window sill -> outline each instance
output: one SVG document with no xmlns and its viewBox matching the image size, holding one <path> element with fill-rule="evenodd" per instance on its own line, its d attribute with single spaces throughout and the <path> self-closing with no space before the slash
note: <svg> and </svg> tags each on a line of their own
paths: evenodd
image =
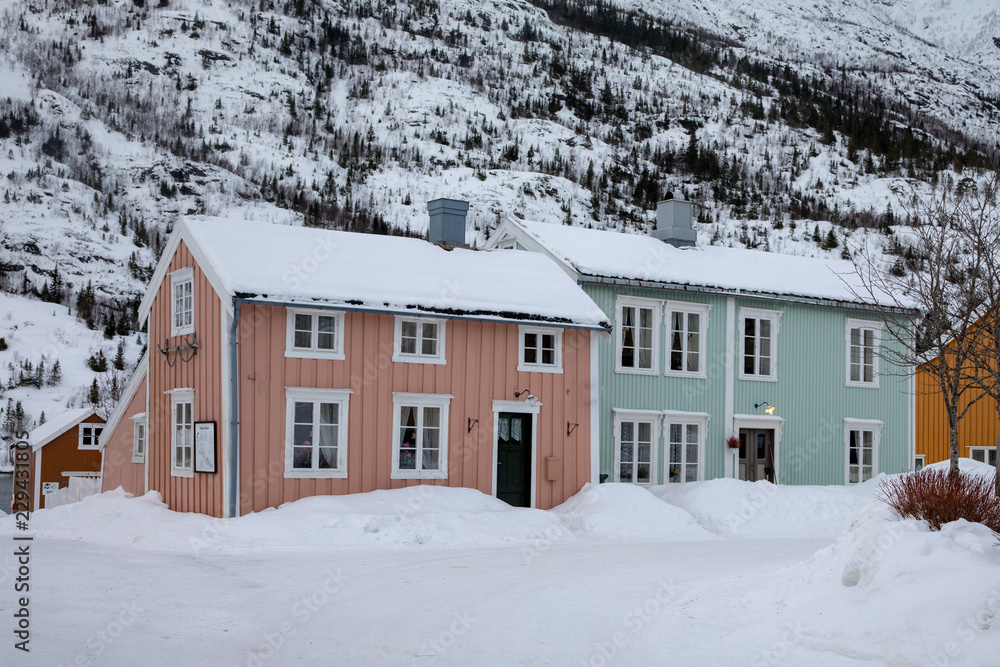
<svg viewBox="0 0 1000 667">
<path fill-rule="evenodd" d="M 194 478 L 194 471 L 189 469 L 171 469 L 171 476 L 181 478 Z"/>
<path fill-rule="evenodd" d="M 172 337 L 182 336 L 186 335 L 190 335 L 195 333 L 195 328 L 192 326 L 179 329 L 175 329 L 171 328 L 170 335 Z"/>
<path fill-rule="evenodd" d="M 302 470 L 293 470 L 295 471 L 286 470 L 284 473 L 284 478 L 289 479 L 322 479 L 326 478 L 333 479 L 345 479 L 349 476 L 346 471 L 324 471 Z"/>
<path fill-rule="evenodd" d="M 145 462 L 145 458 L 144 456 L 140 457 L 137 457 L 133 456 L 132 461 L 133 464 L 144 464 Z"/>
<path fill-rule="evenodd" d="M 528 365 L 520 364 L 516 367 L 518 372 L 540 373 L 562 374 L 564 370 L 560 367 L 539 365 Z"/>
<path fill-rule="evenodd" d="M 871 389 L 879 389 L 879 383 L 877 382 L 866 383 L 862 382 L 853 382 L 849 381 L 845 383 L 846 387 L 858 388 Z"/>
<path fill-rule="evenodd" d="M 78 448 L 79 451 L 98 451 L 100 448 L 100 446 L 85 446 L 79 445 Z"/>
<path fill-rule="evenodd" d="M 642 375 L 659 376 L 660 374 L 659 370 L 649 369 L 635 369 L 617 366 L 615 367 L 615 373 L 637 375 Z"/>
<path fill-rule="evenodd" d="M 777 382 L 778 380 L 776 376 L 766 376 L 748 375 L 740 374 L 738 377 L 739 380 L 744 381 L 772 382 Z"/>
<path fill-rule="evenodd" d="M 446 359 L 441 357 L 421 356 L 416 355 L 412 356 L 406 355 L 394 354 L 392 358 L 392 362 L 399 363 L 429 364 L 434 365 L 446 365 Z"/>
<path fill-rule="evenodd" d="M 448 479 L 447 472 L 435 471 L 393 471 L 391 474 L 391 479 Z"/>
<path fill-rule="evenodd" d="M 288 358 L 316 359 L 321 360 L 334 360 L 341 361 L 347 359 L 343 352 L 304 350 L 292 349 L 294 350 L 286 350 L 284 356 Z"/>
<path fill-rule="evenodd" d="M 707 374 L 703 372 L 695 372 L 677 371 L 669 370 L 664 373 L 665 377 L 700 379 L 707 379 Z"/>
</svg>

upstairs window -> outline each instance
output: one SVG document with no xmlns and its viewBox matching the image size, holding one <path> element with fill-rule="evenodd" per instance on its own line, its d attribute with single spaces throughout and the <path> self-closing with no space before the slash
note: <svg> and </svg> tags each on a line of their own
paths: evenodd
<svg viewBox="0 0 1000 667">
<path fill-rule="evenodd" d="M 617 328 L 616 371 L 623 372 L 654 374 L 658 372 L 657 354 L 658 342 L 660 302 L 642 299 L 620 298 L 617 307 Z"/>
<path fill-rule="evenodd" d="M 94 424 L 81 424 L 79 428 L 79 434 L 78 449 L 83 450 L 94 450 L 99 449 L 99 437 L 103 430 L 103 426 Z"/>
<path fill-rule="evenodd" d="M 847 385 L 851 386 L 878 387 L 878 360 L 881 332 L 881 328 L 877 323 L 855 320 L 848 320 L 846 329 L 847 349 Z"/>
<path fill-rule="evenodd" d="M 445 320 L 434 318 L 410 318 L 397 316 L 395 323 L 394 350 L 393 361 L 399 362 L 445 364 Z"/>
<path fill-rule="evenodd" d="M 705 377 L 704 358 L 704 343 L 707 326 L 709 306 L 704 305 L 669 302 L 667 306 L 670 348 L 667 375 L 683 375 L 699 377 Z"/>
<path fill-rule="evenodd" d="M 289 309 L 287 324 L 286 357 L 319 358 L 341 360 L 345 358 L 343 341 L 344 313 L 335 311 L 314 311 L 299 309 Z"/>
<path fill-rule="evenodd" d="M 523 327 L 519 328 L 519 361 L 518 370 L 526 372 L 562 372 L 561 361 L 562 329 L 535 327 Z"/>
<path fill-rule="evenodd" d="M 187 267 L 171 274 L 171 336 L 185 335 L 194 333 L 193 273 L 193 267 Z"/>
<path fill-rule="evenodd" d="M 779 313 L 774 311 L 764 311 L 752 309 L 741 309 L 740 316 L 741 358 L 740 379 L 776 380 L 776 355 Z"/>
</svg>

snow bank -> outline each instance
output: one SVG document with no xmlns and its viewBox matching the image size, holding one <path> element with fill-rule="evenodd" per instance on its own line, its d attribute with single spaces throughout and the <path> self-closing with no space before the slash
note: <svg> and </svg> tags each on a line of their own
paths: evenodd
<svg viewBox="0 0 1000 667">
<path fill-rule="evenodd" d="M 753 483 L 731 479 L 717 479 L 710 481 L 652 487 L 651 492 L 659 498 L 688 512 L 707 531 L 724 536 L 779 537 L 803 537 L 835 535 L 847 527 L 855 514 L 867 501 L 877 484 L 877 479 L 855 487 L 805 486 L 782 486 L 763 481 Z"/>
<path fill-rule="evenodd" d="M 552 511 L 569 529 L 580 535 L 597 538 L 627 539 L 703 539 L 711 537 L 710 533 L 700 526 L 688 512 L 660 500 L 645 488 L 626 484 L 606 484 L 596 485 L 587 483 L 580 492 Z"/>
<path fill-rule="evenodd" d="M 887 506 L 871 499 L 834 545 L 816 553 L 808 562 L 788 569 L 769 587 L 743 597 L 748 608 L 770 616 L 761 625 L 795 628 L 786 636 L 785 657 L 793 665 L 800 650 L 828 651 L 833 665 L 848 655 L 859 662 L 876 659 L 879 664 L 995 665 L 1000 649 L 997 614 L 1000 610 L 1000 547 L 994 534 L 982 525 L 959 521 L 945 525 L 940 532 L 931 532 L 924 521 L 896 520 Z M 740 630 L 752 638 L 755 627 Z M 908 641 L 896 641 L 904 635 Z"/>
<path fill-rule="evenodd" d="M 960 472 L 980 476 L 993 476 L 996 472 L 996 467 L 975 460 L 970 458 L 959 458 L 959 468 Z M 944 461 L 928 465 L 923 470 L 948 470 L 950 467 L 950 461 L 946 460 Z"/>
</svg>

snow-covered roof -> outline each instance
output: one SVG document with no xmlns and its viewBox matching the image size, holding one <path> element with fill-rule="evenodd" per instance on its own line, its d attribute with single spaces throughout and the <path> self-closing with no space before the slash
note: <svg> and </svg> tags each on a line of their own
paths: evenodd
<svg viewBox="0 0 1000 667">
<path fill-rule="evenodd" d="M 706 246 L 679 248 L 649 236 L 537 222 L 510 220 L 512 225 L 537 242 L 554 257 L 581 276 L 692 286 L 726 292 L 793 297 L 859 303 L 876 303 L 865 292 L 851 262 L 806 257 L 737 248 Z M 882 305 L 897 306 L 892 298 L 878 299 Z"/>
<path fill-rule="evenodd" d="M 28 440 L 33 450 L 37 450 L 91 416 L 96 413 L 91 409 L 82 408 L 67 410 L 50 419 L 30 432 Z"/>
<path fill-rule="evenodd" d="M 344 232 L 220 218 L 192 217 L 179 222 L 181 237 L 196 247 L 207 263 L 221 291 L 231 296 L 289 303 L 340 305 L 353 308 L 398 312 L 431 313 L 501 319 L 507 321 L 550 321 L 592 329 L 608 327 L 606 315 L 554 262 L 539 254 L 519 252 L 483 252 L 466 249 L 446 250 L 421 239 Z M 155 278 L 149 289 L 157 287 Z"/>
</svg>

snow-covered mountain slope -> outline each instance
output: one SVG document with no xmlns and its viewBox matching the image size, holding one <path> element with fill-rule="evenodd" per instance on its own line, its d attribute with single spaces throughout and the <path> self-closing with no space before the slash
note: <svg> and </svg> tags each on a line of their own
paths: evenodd
<svg viewBox="0 0 1000 667">
<path fill-rule="evenodd" d="M 778 252 L 841 257 L 846 240 L 879 248 L 893 243 L 885 230 L 904 217 L 893 189 L 925 191 L 934 183 L 954 183 L 996 163 L 1000 120 L 1000 33 L 994 1 L 840 0 L 817 5 L 799 0 L 741 0 L 664 3 L 647 0 L 490 0 L 473 6 L 454 0 L 297 0 L 261 3 L 254 0 L 0 0 L 0 289 L 36 296 L 60 277 L 64 284 L 54 299 L 73 308 L 89 282 L 96 293 L 91 321 L 99 332 L 113 316 L 117 335 L 133 334 L 135 305 L 172 223 L 181 215 L 195 213 L 384 233 L 422 233 L 426 228 L 426 200 L 441 196 L 467 199 L 480 244 L 506 215 L 640 232 L 649 226 L 655 202 L 670 192 L 697 202 L 700 237 L 706 243 L 749 246 Z"/>
</svg>

